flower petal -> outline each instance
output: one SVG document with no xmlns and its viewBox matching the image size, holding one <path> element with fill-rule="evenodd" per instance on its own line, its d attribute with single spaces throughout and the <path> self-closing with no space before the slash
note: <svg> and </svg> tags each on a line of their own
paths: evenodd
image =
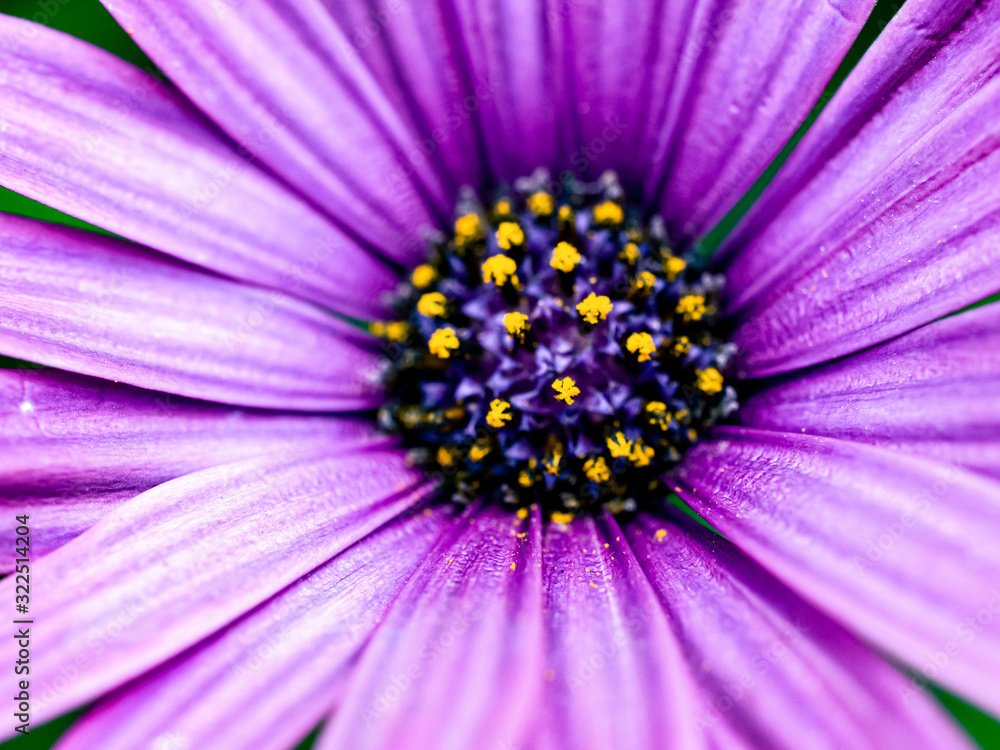
<svg viewBox="0 0 1000 750">
<path fill-rule="evenodd" d="M 214 750 L 286 750 L 302 739 L 332 707 L 353 670 L 354 660 L 415 568 L 454 520 L 449 506 L 437 506 L 393 521 L 295 583 L 234 624 L 96 706 L 61 739 L 60 750 L 131 750 L 175 742 L 182 747 L 210 747 Z"/>
<path fill-rule="evenodd" d="M 705 692 L 706 702 L 695 716 L 694 724 L 712 739 L 732 725 L 750 747 L 783 748 L 935 748 L 966 748 L 971 746 L 924 692 L 911 694 L 906 679 L 842 627 L 819 612 L 725 540 L 677 513 L 671 513 L 669 522 L 646 514 L 625 528 L 634 553 L 656 589 L 685 648 L 690 665 Z"/>
<path fill-rule="evenodd" d="M 426 162 L 414 164 L 409 155 L 424 158 L 417 140 L 352 48 L 348 36 L 334 23 L 320 3 L 272 0 L 233 7 L 180 0 L 167 6 L 150 0 L 106 0 L 105 5 L 161 70 L 236 141 L 313 200 L 353 234 L 398 262 L 414 265 L 427 254 L 419 229 L 434 222 L 433 208 L 443 209 L 451 200 Z"/>
<path fill-rule="evenodd" d="M 657 598 L 612 516 L 606 515 L 597 520 L 579 516 L 564 530 L 554 524 L 547 525 L 543 559 L 547 644 L 547 697 L 545 729 L 549 734 L 548 746 L 563 748 L 614 748 L 642 750 L 654 747 L 699 747 L 691 716 L 696 708 L 696 689 Z"/>
<path fill-rule="evenodd" d="M 425 560 L 399 596 L 366 649 L 343 703 L 316 748 L 369 748 L 461 750 L 471 747 L 502 747 L 503 742 L 516 743 L 535 708 L 542 675 L 542 643 L 540 546 L 538 513 L 528 523 L 524 540 L 514 534 L 520 527 L 512 514 L 502 508 L 474 508 L 458 521 L 457 532 L 437 548 Z"/>
<path fill-rule="evenodd" d="M 0 14 L 0 45 L 6 50 L 0 62 L 0 111 L 4 112 L 0 134 L 0 184 L 108 230 L 218 272 L 282 290 L 357 315 L 373 315 L 382 309 L 378 294 L 395 286 L 395 275 L 334 224 L 313 209 L 257 165 L 253 151 L 241 150 L 220 136 L 169 85 L 102 50 L 77 39 L 21 19 Z"/>
<path fill-rule="evenodd" d="M 914 694 L 930 678 L 996 712 L 1000 711 L 1000 546 L 1000 484 L 954 468 L 847 441 L 742 428 L 716 428 L 713 439 L 690 450 L 679 471 L 679 494 L 717 529 L 807 599 L 881 649 L 920 670 L 911 687 Z"/>
<path fill-rule="evenodd" d="M 486 177 L 483 139 L 478 108 L 497 94 L 498 81 L 480 76 L 472 80 L 467 60 L 473 53 L 467 41 L 462 38 L 451 3 L 434 1 L 392 0 L 376 3 L 365 0 L 339 0 L 324 3 L 325 9 L 336 22 L 352 50 L 371 72 L 399 115 L 404 116 L 419 140 L 402 155 L 399 163 L 420 170 L 427 169 L 421 162 L 426 162 L 448 177 L 452 192 L 460 184 L 481 185 Z"/>
<path fill-rule="evenodd" d="M 740 314 L 736 340 L 746 351 L 742 366 L 747 377 L 760 377 L 810 365 L 865 348 L 947 314 L 1000 290 L 1000 196 L 994 186 L 1000 163 L 1000 55 L 1000 7 L 991 4 L 907 2 L 846 81 L 730 245 L 728 311 Z"/>
<path fill-rule="evenodd" d="M 790 380 L 771 386 L 750 398 L 739 410 L 741 422 L 748 426 L 788 432 L 800 432 L 874 444 L 929 456 L 946 463 L 956 464 L 1000 478 L 1000 305 L 990 304 L 928 325 L 884 344 L 801 374 Z"/>
<path fill-rule="evenodd" d="M 729 210 L 770 163 L 812 108 L 875 5 L 869 0 L 841 0 L 819 3 L 800 3 L 795 0 L 738 2 L 712 0 L 694 5 L 676 28 L 665 23 L 661 36 L 676 34 L 683 39 L 682 49 L 662 56 L 677 69 L 661 90 L 651 92 L 655 103 L 650 122 L 656 145 L 636 152 L 648 165 L 645 185 L 648 196 L 660 196 L 660 208 L 675 236 L 689 238 L 709 230 Z M 623 75 L 619 84 L 608 86 L 609 91 L 641 90 L 643 56 L 631 63 L 617 62 L 610 67 Z M 608 45 L 600 61 L 603 67 L 614 54 L 628 59 L 629 28 L 625 28 L 616 46 Z M 616 112 L 624 110 L 625 103 L 616 95 L 606 106 Z M 612 6 L 604 5 L 605 13 L 614 13 Z M 661 39 L 652 39 L 653 50 Z"/>
<path fill-rule="evenodd" d="M 250 457 L 272 454 L 288 449 L 323 448 L 333 453 L 345 446 L 361 446 L 378 438 L 367 420 L 258 413 L 222 407 L 53 370 L 0 370 L 0 505 L 31 515 L 31 551 L 36 559 L 77 536 L 123 502 L 163 482 L 197 470 Z M 14 526 L 0 527 L 0 571 L 13 570 Z"/>
<path fill-rule="evenodd" d="M 88 232 L 0 214 L 0 352 L 30 361 L 185 396 L 267 408 L 330 410 L 366 409 L 378 403 L 378 388 L 365 376 L 376 369 L 376 353 L 358 344 L 368 339 L 357 329 L 277 291 L 265 291 L 209 275 L 119 240 Z"/>
<path fill-rule="evenodd" d="M 167 482 L 133 499 L 74 540 L 33 564 L 32 599 L 33 635 L 47 647 L 32 654 L 33 719 L 40 723 L 118 686 L 170 658 L 239 617 L 407 508 L 433 488 L 405 465 L 403 456 L 397 452 L 372 451 L 329 457 L 294 453 L 215 467 Z M 13 578 L 0 582 L 8 601 L 13 602 Z M 13 640 L 2 645 L 4 658 L 13 658 Z"/>
</svg>

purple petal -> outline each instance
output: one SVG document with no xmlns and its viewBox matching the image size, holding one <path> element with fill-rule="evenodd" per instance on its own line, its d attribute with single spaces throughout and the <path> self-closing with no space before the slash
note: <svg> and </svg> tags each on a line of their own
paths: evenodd
<svg viewBox="0 0 1000 750">
<path fill-rule="evenodd" d="M 1000 7 L 966 2 L 907 2 L 838 92 L 730 246 L 728 311 L 740 313 L 736 341 L 746 349 L 743 365 L 746 376 L 759 377 L 818 363 L 884 341 L 1000 290 L 996 267 L 1000 259 L 1000 195 L 994 186 L 1000 163 L 1000 36 Z"/>
<path fill-rule="evenodd" d="M 170 658 L 234 620 L 357 541 L 425 495 L 433 488 L 405 465 L 402 453 L 375 451 L 331 457 L 289 452 L 277 457 L 250 460 L 209 469 L 167 482 L 129 501 L 79 537 L 33 564 L 31 611 L 35 637 L 47 647 L 32 654 L 33 719 L 39 723 L 109 691 Z M 14 579 L 6 578 L 0 587 L 13 603 Z M 13 658 L 13 639 L 6 639 L 3 658 Z"/>
<path fill-rule="evenodd" d="M 83 532 L 123 502 L 163 482 L 197 470 L 250 457 L 272 454 L 291 448 L 336 452 L 344 447 L 370 443 L 378 437 L 367 420 L 256 413 L 217 406 L 52 370 L 0 370 L 0 505 L 31 515 L 31 553 L 38 558 Z M 0 529 L 0 570 L 13 570 L 15 528 L 9 525 Z"/>
<path fill-rule="evenodd" d="M 6 50 L 0 63 L 0 108 L 5 122 L 0 134 L 0 181 L 6 187 L 123 236 L 216 271 L 295 294 L 355 315 L 373 315 L 382 309 L 378 294 L 395 286 L 394 274 L 340 229 L 254 163 L 254 153 L 239 149 L 218 135 L 174 89 L 99 48 L 39 25 L 5 15 L 0 16 L 0 45 Z"/>
<path fill-rule="evenodd" d="M 401 166 L 420 172 L 433 167 L 450 178 L 452 189 L 462 183 L 480 185 L 485 177 L 479 108 L 499 93 L 497 80 L 469 74 L 468 59 L 473 52 L 460 33 L 450 3 L 402 1 L 374 3 L 367 0 L 323 0 L 324 8 L 335 21 L 345 42 L 371 72 L 399 115 L 406 118 L 418 141 L 399 157 Z"/>
<path fill-rule="evenodd" d="M 728 542 L 678 514 L 671 514 L 671 522 L 645 515 L 625 528 L 635 554 L 659 595 L 682 642 L 692 670 L 704 690 L 706 701 L 695 715 L 694 723 L 711 739 L 733 727 L 752 748 L 874 748 L 968 748 L 969 744 L 924 692 L 911 692 L 905 678 L 854 636 L 801 599 Z"/>
<path fill-rule="evenodd" d="M 0 217 L 0 352 L 34 362 L 175 394 L 251 406 L 287 409 L 342 410 L 365 409 L 379 403 L 378 389 L 368 377 L 377 367 L 377 354 L 358 345 L 366 340 L 358 329 L 278 292 L 261 290 L 209 275 L 119 240 L 92 233 L 8 215 Z"/>
<path fill-rule="evenodd" d="M 193 1 L 164 4 L 146 0 L 108 0 L 104 3 L 148 55 L 182 91 L 241 145 L 316 202 L 351 233 L 396 260 L 410 265 L 422 260 L 427 251 L 418 229 L 434 221 L 433 207 L 439 211 L 450 202 L 435 173 L 425 162 L 413 164 L 412 155 L 423 156 L 419 143 L 350 44 L 350 39 L 318 3 L 295 3 L 279 0 L 251 3 L 220 12 L 218 6 Z"/>
<path fill-rule="evenodd" d="M 401 593 L 365 651 L 344 702 L 318 744 L 318 750 L 343 747 L 368 748 L 463 750 L 472 747 L 492 748 L 519 742 L 522 730 L 535 711 L 542 673 L 541 564 L 538 514 L 523 523 L 503 508 L 473 509 L 457 522 L 458 531 L 430 554 Z M 515 532 L 524 530 L 525 538 L 518 538 Z"/>
<path fill-rule="evenodd" d="M 543 560 L 547 645 L 546 671 L 548 699 L 543 727 L 548 734 L 548 746 L 562 748 L 614 748 L 642 750 L 655 747 L 698 747 L 695 725 L 689 719 L 696 709 L 695 688 L 661 606 L 611 515 L 598 519 L 578 518 L 565 530 L 553 524 L 547 525 Z"/>
<path fill-rule="evenodd" d="M 499 3 L 489 3 L 478 0 L 459 0 L 455 3 L 454 36 L 461 38 L 471 78 L 473 109 L 457 98 L 453 109 L 481 128 L 489 171 L 496 181 L 510 181 L 530 173 L 540 166 L 557 167 L 571 148 L 575 112 L 566 106 L 558 72 L 557 53 L 552 36 L 557 9 L 537 0 L 515 0 Z"/>
<path fill-rule="evenodd" d="M 1000 711 L 1000 546 L 1000 484 L 950 467 L 874 447 L 827 438 L 739 428 L 717 428 L 713 440 L 692 448 L 679 471 L 679 493 L 711 524 L 797 592 L 879 648 L 920 670 L 911 687 L 916 692 L 930 678 L 996 712 Z"/>
<path fill-rule="evenodd" d="M 356 656 L 420 561 L 454 521 L 449 506 L 438 506 L 389 523 L 294 584 L 212 638 L 106 700 L 76 723 L 58 746 L 60 750 L 126 750 L 157 746 L 174 736 L 181 747 L 210 747 L 214 750 L 286 750 L 304 737 L 333 706 L 352 672 Z"/>
<path fill-rule="evenodd" d="M 660 90 L 650 92 L 655 101 L 650 122 L 657 140 L 650 149 L 637 151 L 648 165 L 645 183 L 647 195 L 660 196 L 660 208 L 675 234 L 688 237 L 705 232 L 722 218 L 774 158 L 811 109 L 874 6 L 870 0 L 841 0 L 829 3 L 801 3 L 791 0 L 735 3 L 713 0 L 684 13 L 681 26 L 671 26 L 667 18 L 659 37 L 675 34 L 683 38 L 683 47 L 667 55 L 666 62 L 677 69 Z M 628 88 L 640 87 L 646 74 L 639 57 L 634 71 L 625 70 Z M 603 66 L 616 49 L 610 46 L 601 61 Z M 620 69 L 626 64 L 618 62 L 611 69 Z M 626 49 L 620 55 L 631 57 Z M 609 4 L 604 11 L 614 12 Z"/>
<path fill-rule="evenodd" d="M 881 445 L 955 464 L 1000 478 L 1000 305 L 991 304 L 926 326 L 884 344 L 808 372 L 768 388 L 750 399 L 739 412 L 742 423 L 749 426 L 788 432 L 800 432 Z"/>
</svg>

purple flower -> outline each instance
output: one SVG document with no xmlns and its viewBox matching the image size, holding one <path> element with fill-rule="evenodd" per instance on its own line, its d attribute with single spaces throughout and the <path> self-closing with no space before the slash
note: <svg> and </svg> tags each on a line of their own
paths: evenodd
<svg viewBox="0 0 1000 750">
<path fill-rule="evenodd" d="M 44 27 L 0 15 L 0 183 L 126 239 L 0 214 L 0 353 L 56 369 L 0 370 L 0 561 L 15 571 L 17 515 L 30 527 L 30 605 L 13 619 L 30 617 L 30 725 L 96 700 L 58 748 L 288 748 L 325 719 L 318 748 L 953 748 L 967 743 L 922 689 L 930 679 L 1000 714 L 1000 315 L 995 304 L 945 317 L 1000 290 L 1000 4 L 909 0 L 880 36 L 712 262 L 728 278 L 719 302 L 737 353 L 732 373 L 745 383 L 738 424 L 711 427 L 663 480 L 720 534 L 651 496 L 634 511 L 544 515 L 536 502 L 514 514 L 480 485 L 466 508 L 440 497 L 439 483 L 366 416 L 387 402 L 376 376 L 386 353 L 425 352 L 435 316 L 470 285 L 426 303 L 420 330 L 394 350 L 330 313 L 385 319 L 401 275 L 427 260 L 427 228 L 448 229 L 471 184 L 483 195 L 542 166 L 589 181 L 614 168 L 629 199 L 659 215 L 615 263 L 627 279 L 659 241 L 689 251 L 742 196 L 803 120 L 866 19 L 872 2 L 509 2 L 175 2 L 113 0 L 106 5 L 171 82 Z M 596 285 L 589 319 L 534 343 L 535 317 L 506 323 L 509 339 L 478 342 L 496 358 L 537 345 L 531 360 L 574 380 L 494 408 L 485 392 L 510 385 L 470 377 L 439 388 L 472 411 L 471 432 L 491 408 L 495 430 L 545 397 L 546 409 L 518 425 L 574 424 L 590 411 L 622 415 L 646 388 L 674 389 L 699 353 L 668 367 L 660 350 L 673 338 L 647 310 L 668 282 L 625 285 L 619 299 L 575 270 L 601 258 L 572 248 L 536 269 L 536 248 L 578 225 L 535 235 L 527 226 L 525 280 L 494 276 L 461 313 L 485 329 L 500 300 L 537 301 L 548 321 L 564 314 L 530 284 Z M 635 381 L 609 385 L 578 357 L 598 349 Z M 719 406 L 723 375 L 715 370 L 690 398 Z M 612 240 L 591 206 L 579 245 Z M 440 365 L 478 343 L 438 340 Z M 585 480 L 604 486 L 607 466 L 589 464 Z M 604 449 L 580 427 L 580 454 Z M 705 356 L 721 368 L 724 351 L 706 338 Z M 4 607 L 17 596 L 13 575 L 0 586 Z M 17 640 L 5 637 L 3 662 L 19 660 Z M 638 440 L 623 430 L 607 460 Z M 510 251 L 483 230 L 491 257 Z M 451 281 L 478 274 L 456 263 Z"/>
</svg>

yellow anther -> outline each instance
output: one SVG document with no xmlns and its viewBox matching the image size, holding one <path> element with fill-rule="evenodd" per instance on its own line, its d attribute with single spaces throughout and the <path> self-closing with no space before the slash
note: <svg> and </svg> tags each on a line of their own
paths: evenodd
<svg viewBox="0 0 1000 750">
<path fill-rule="evenodd" d="M 555 201 L 552 195 L 543 191 L 538 191 L 527 198 L 527 205 L 530 211 L 536 216 L 543 217 L 551 215 L 555 206 Z"/>
<path fill-rule="evenodd" d="M 512 416 L 505 411 L 510 408 L 510 403 L 500 399 L 494 399 L 490 405 L 490 412 L 486 415 L 486 420 L 489 425 L 495 428 L 502 428 L 506 422 L 510 421 Z"/>
<path fill-rule="evenodd" d="M 612 201 L 606 201 L 594 207 L 594 219 L 599 224 L 606 224 L 610 225 L 619 224 L 623 221 L 624 215 L 622 207 L 618 204 Z"/>
<path fill-rule="evenodd" d="M 411 283 L 417 288 L 425 288 L 431 284 L 437 278 L 437 274 L 434 268 L 428 264 L 422 264 L 414 269 L 411 275 Z"/>
<path fill-rule="evenodd" d="M 503 250 L 508 250 L 513 246 L 520 246 L 524 241 L 524 233 L 520 226 L 514 222 L 502 222 L 499 226 L 496 232 L 496 236 L 498 244 Z"/>
<path fill-rule="evenodd" d="M 626 262 L 630 265 L 634 265 L 640 259 L 640 252 L 638 246 L 633 242 L 628 242 L 618 256 L 622 260 Z"/>
<path fill-rule="evenodd" d="M 681 336 L 674 340 L 671 350 L 674 356 L 681 357 L 685 355 L 690 351 L 691 345 L 689 338 L 686 336 Z"/>
<path fill-rule="evenodd" d="M 456 420 L 461 419 L 466 416 L 466 411 L 464 407 L 456 405 L 445 410 L 443 414 L 447 419 Z"/>
<path fill-rule="evenodd" d="M 518 482 L 520 486 L 525 487 L 530 487 L 534 483 L 532 478 L 528 471 L 522 470 L 519 474 L 518 478 Z M 518 511 L 518 515 L 523 518 L 527 516 L 527 512 L 526 509 L 520 509 L 526 511 L 524 516 L 520 516 L 520 510 Z"/>
<path fill-rule="evenodd" d="M 454 330 L 446 327 L 435 331 L 432 335 L 428 343 L 429 351 L 436 356 L 442 359 L 448 359 L 451 355 L 451 350 L 456 350 L 459 346 L 459 341 Z"/>
<path fill-rule="evenodd" d="M 450 450 L 443 446 L 440 446 L 437 452 L 437 460 L 438 464 L 444 467 L 451 466 L 454 462 L 454 458 Z"/>
<path fill-rule="evenodd" d="M 607 438 L 606 442 L 612 457 L 616 458 L 625 457 L 629 457 L 632 450 L 633 442 L 627 439 L 623 432 L 618 431 L 613 438 Z"/>
<path fill-rule="evenodd" d="M 686 409 L 681 409 L 674 413 L 674 419 L 679 423 L 685 422 L 689 416 L 690 412 Z"/>
<path fill-rule="evenodd" d="M 460 247 L 471 243 L 482 238 L 483 234 L 479 214 L 471 213 L 461 216 L 455 223 L 455 243 Z"/>
<path fill-rule="evenodd" d="M 522 507 L 517 510 L 516 514 L 519 519 L 523 520 L 527 518 L 529 514 L 528 508 Z"/>
<path fill-rule="evenodd" d="M 698 321 L 702 318 L 706 311 L 705 300 L 703 296 L 699 295 L 688 295 L 680 298 L 675 311 L 683 315 L 685 321 Z"/>
<path fill-rule="evenodd" d="M 564 272 L 570 272 L 574 270 L 581 260 L 581 257 L 577 250 L 570 244 L 564 241 L 558 243 L 554 249 L 550 264 L 551 267 Z"/>
<path fill-rule="evenodd" d="M 647 294 L 651 293 L 655 285 L 656 278 L 650 271 L 642 271 L 638 275 L 633 284 L 633 291 Z"/>
<path fill-rule="evenodd" d="M 558 216 L 561 221 L 569 221 L 573 216 L 573 211 L 571 207 L 567 205 L 564 205 L 559 208 Z"/>
<path fill-rule="evenodd" d="M 673 282 L 676 278 L 686 267 L 686 263 L 683 259 L 676 257 L 669 257 L 663 264 L 663 269 L 667 276 L 668 281 Z"/>
<path fill-rule="evenodd" d="M 695 370 L 695 374 L 697 379 L 697 387 L 707 394 L 712 395 L 721 391 L 723 386 L 723 377 L 719 371 L 713 367 L 702 370 Z"/>
<path fill-rule="evenodd" d="M 500 199 L 495 205 L 494 210 L 497 215 L 509 215 L 511 210 L 510 200 L 504 199 Z"/>
<path fill-rule="evenodd" d="M 527 322 L 528 316 L 519 312 L 511 312 L 505 314 L 503 320 L 505 328 L 510 335 L 516 336 L 523 341 L 525 331 L 530 327 Z"/>
<path fill-rule="evenodd" d="M 564 450 L 563 446 L 554 435 L 550 434 L 547 440 L 546 447 L 547 456 L 543 462 L 543 466 L 548 474 L 558 475 L 560 463 L 564 455 Z"/>
<path fill-rule="evenodd" d="M 654 448 L 643 445 L 641 441 L 636 441 L 630 454 L 629 459 L 635 466 L 640 468 L 648 466 L 655 454 Z"/>
<path fill-rule="evenodd" d="M 658 529 L 655 533 L 655 537 L 657 540 L 662 542 L 666 537 L 667 533 L 666 529 Z"/>
<path fill-rule="evenodd" d="M 484 282 L 493 282 L 498 286 L 503 286 L 512 276 L 516 280 L 515 272 L 517 267 L 514 260 L 504 255 L 498 255 L 488 258 L 482 265 L 483 278 Z"/>
<path fill-rule="evenodd" d="M 444 317 L 446 309 L 447 298 L 439 292 L 431 292 L 422 295 L 417 304 L 418 311 L 423 315 L 430 317 Z"/>
<path fill-rule="evenodd" d="M 567 524 L 573 521 L 575 515 L 565 512 L 555 511 L 550 516 L 550 520 L 555 523 L 563 524 Z"/>
<path fill-rule="evenodd" d="M 580 389 L 576 387 L 575 381 L 569 377 L 554 380 L 551 386 L 558 394 L 556 398 L 565 402 L 566 404 L 571 405 L 574 403 L 574 397 L 580 394 Z"/>
<path fill-rule="evenodd" d="M 583 469 L 586 476 L 591 480 L 599 483 L 607 481 L 610 477 L 610 471 L 603 457 L 597 457 L 596 459 L 592 458 L 585 462 Z"/>
<path fill-rule="evenodd" d="M 388 322 L 375 321 L 369 324 L 369 331 L 375 336 L 397 342 L 401 342 L 407 339 L 409 335 L 409 325 L 405 322 L 400 321 Z"/>
<path fill-rule="evenodd" d="M 687 432 L 687 436 L 690 442 L 695 442 L 698 436 L 697 430 L 690 428 Z"/>
<path fill-rule="evenodd" d="M 489 440 L 482 439 L 476 441 L 470 449 L 469 454 L 470 461 L 478 462 L 491 452 L 491 446 Z"/>
<path fill-rule="evenodd" d="M 651 359 L 651 355 L 656 352 L 656 346 L 650 334 L 645 332 L 637 332 L 632 334 L 627 338 L 626 347 L 628 351 L 634 354 L 638 354 L 638 361 L 643 362 Z"/>
<path fill-rule="evenodd" d="M 605 296 L 597 296 L 592 292 L 582 301 L 576 305 L 576 309 L 582 318 L 591 324 L 595 324 L 600 320 L 604 320 L 612 310 L 613 306 L 609 297 Z"/>
</svg>

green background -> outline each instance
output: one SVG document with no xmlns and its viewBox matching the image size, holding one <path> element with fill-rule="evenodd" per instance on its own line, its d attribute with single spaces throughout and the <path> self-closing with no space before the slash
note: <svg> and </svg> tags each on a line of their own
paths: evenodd
<svg viewBox="0 0 1000 750">
<path fill-rule="evenodd" d="M 92 42 L 147 70 L 154 71 L 155 67 L 126 33 L 96 0 L 0 0 L 0 11 L 36 21 Z M 789 141 L 786 147 L 742 200 L 703 241 L 704 253 L 710 253 L 744 213 L 797 143 L 850 70 L 902 4 L 901 0 L 880 0 L 857 40 L 804 124 Z M 1000 723 L 972 706 L 935 687 L 932 692 L 966 729 L 983 749 L 1000 750 Z M 8 190 L 0 187 L 0 211 L 24 215 L 97 231 L 101 230 Z M 0 744 L 0 750 L 42 750 L 51 746 L 81 712 L 74 712 L 43 726 L 35 728 L 29 735 Z M 311 748 L 316 735 L 315 731 L 296 750 Z M 4 366 L 4 358 L 0 355 L 0 366 Z"/>
</svg>

